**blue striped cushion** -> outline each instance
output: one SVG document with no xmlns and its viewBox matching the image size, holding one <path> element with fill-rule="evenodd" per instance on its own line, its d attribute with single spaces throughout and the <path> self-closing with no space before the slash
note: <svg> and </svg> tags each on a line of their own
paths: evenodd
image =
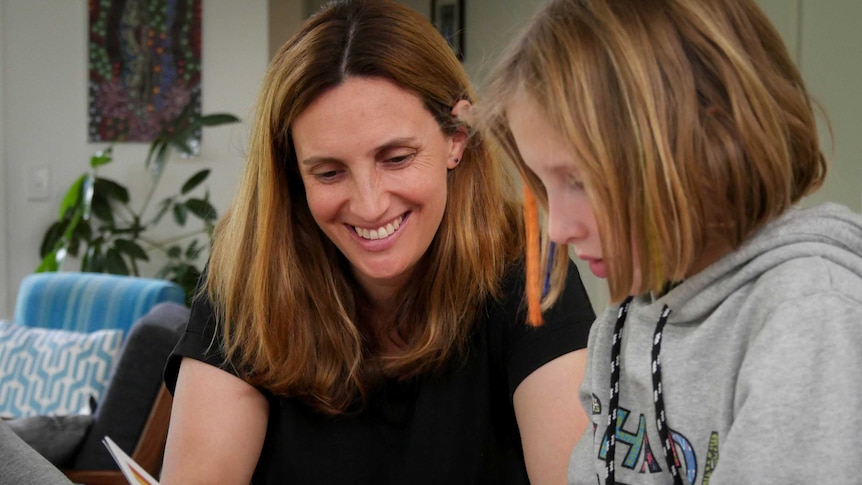
<svg viewBox="0 0 862 485">
<path fill-rule="evenodd" d="M 103 329 L 119 329 L 128 330 L 132 324 L 149 311 L 156 304 L 167 301 L 184 304 L 184 292 L 179 285 L 165 280 L 95 273 L 63 272 L 30 274 L 23 279 L 20 286 L 13 321 L 22 325 L 87 332 Z"/>
<path fill-rule="evenodd" d="M 103 330 L 91 333 L 85 333 L 39 328 L 31 328 L 0 320 L 0 417 L 25 417 L 39 415 L 60 415 L 75 414 L 87 403 L 90 396 L 98 399 L 105 389 L 113 363 L 119 352 L 123 335 L 122 330 Z"/>
</svg>

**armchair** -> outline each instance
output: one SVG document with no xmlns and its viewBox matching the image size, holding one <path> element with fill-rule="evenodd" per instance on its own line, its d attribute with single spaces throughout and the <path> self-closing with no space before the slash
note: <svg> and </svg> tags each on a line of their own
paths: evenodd
<svg viewBox="0 0 862 485">
<path fill-rule="evenodd" d="M 184 292 L 180 286 L 165 280 L 97 273 L 63 272 L 33 273 L 25 277 L 20 284 L 13 320 L 19 324 L 28 326 L 90 332 L 102 329 L 120 329 L 128 332 L 130 326 L 158 303 L 168 301 L 184 305 Z"/>
<path fill-rule="evenodd" d="M 168 356 L 181 336 L 189 317 L 189 308 L 173 303 L 160 303 L 134 324 L 121 352 L 119 360 L 95 416 L 95 421 L 69 468 L 63 470 L 72 482 L 90 485 L 125 485 L 126 481 L 101 442 L 103 436 L 108 435 L 151 475 L 158 477 L 161 468 L 171 410 L 172 398 L 162 381 L 162 371 Z"/>
<path fill-rule="evenodd" d="M 95 412 L 94 421 L 77 452 L 63 471 L 73 482 L 91 485 L 126 484 L 125 480 L 101 441 L 106 434 L 152 475 L 159 476 L 170 414 L 171 396 L 162 383 L 162 370 L 169 354 L 181 335 L 190 312 L 184 305 L 184 292 L 178 285 L 163 280 L 93 273 L 41 273 L 26 276 L 21 284 L 15 310 L 14 322 L 26 326 L 89 332 L 105 329 L 124 329 L 124 339 Z"/>
</svg>

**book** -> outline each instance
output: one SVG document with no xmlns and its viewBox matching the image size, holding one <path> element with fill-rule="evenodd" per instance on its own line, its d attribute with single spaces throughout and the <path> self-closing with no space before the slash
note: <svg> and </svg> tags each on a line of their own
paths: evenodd
<svg viewBox="0 0 862 485">
<path fill-rule="evenodd" d="M 127 454 L 109 437 L 105 436 L 102 441 L 117 464 L 130 485 L 159 485 L 159 482 L 155 479 Z"/>
</svg>

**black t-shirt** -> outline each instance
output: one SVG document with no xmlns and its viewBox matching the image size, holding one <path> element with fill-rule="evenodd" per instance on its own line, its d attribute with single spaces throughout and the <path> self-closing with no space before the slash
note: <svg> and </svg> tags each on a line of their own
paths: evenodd
<svg viewBox="0 0 862 485">
<path fill-rule="evenodd" d="M 506 280 L 502 299 L 487 302 L 469 345 L 469 353 L 445 373 L 398 382 L 393 380 L 377 390 L 361 413 L 334 417 L 320 414 L 298 400 L 263 392 L 271 404 L 266 438 L 252 481 L 254 485 L 273 484 L 528 484 L 521 442 L 513 408 L 513 393 L 522 380 L 539 367 L 561 355 L 585 347 L 594 314 L 574 264 L 570 265 L 567 285 L 558 303 L 544 314 L 545 325 L 535 329 L 526 325 L 522 267 L 517 268 Z M 225 361 L 213 339 L 215 327 L 211 309 L 206 299 L 194 302 L 188 327 L 168 361 L 164 378 L 172 393 L 183 355 L 218 366 Z"/>
</svg>

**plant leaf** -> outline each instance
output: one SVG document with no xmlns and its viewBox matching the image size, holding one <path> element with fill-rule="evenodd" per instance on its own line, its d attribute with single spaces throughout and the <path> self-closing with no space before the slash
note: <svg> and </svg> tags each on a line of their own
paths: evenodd
<svg viewBox="0 0 862 485">
<path fill-rule="evenodd" d="M 58 215 L 58 219 L 64 219 L 69 211 L 71 211 L 82 203 L 82 187 L 89 174 L 84 174 L 74 181 L 66 193 L 61 203 Z"/>
<path fill-rule="evenodd" d="M 200 253 L 203 247 L 198 244 L 199 242 L 197 238 L 194 238 L 189 244 L 186 249 L 185 254 L 185 260 L 193 261 Z"/>
<path fill-rule="evenodd" d="M 151 178 L 155 183 L 160 177 L 166 164 L 169 154 L 169 140 L 163 138 L 158 143 L 153 141 L 153 149 L 152 151 L 154 154 L 148 165 L 150 168 Z"/>
<path fill-rule="evenodd" d="M 181 256 L 182 252 L 182 248 L 178 245 L 173 245 L 175 246 L 172 246 L 168 249 L 167 253 L 170 258 L 178 258 Z"/>
<path fill-rule="evenodd" d="M 59 270 L 59 260 L 62 259 L 57 256 L 60 250 L 56 250 L 45 254 L 35 272 L 37 273 L 44 272 L 55 272 Z"/>
<path fill-rule="evenodd" d="M 238 117 L 228 113 L 215 113 L 201 116 L 196 124 L 208 127 L 234 123 L 241 121 Z"/>
<path fill-rule="evenodd" d="M 92 156 L 90 162 L 90 166 L 94 169 L 98 167 L 112 162 L 112 152 L 113 146 L 110 146 L 105 149 L 98 151 Z"/>
<path fill-rule="evenodd" d="M 184 195 L 191 191 L 195 188 L 201 183 L 208 177 L 210 173 L 210 169 L 204 169 L 197 172 L 184 183 L 181 189 L 181 194 Z"/>
<path fill-rule="evenodd" d="M 91 208 L 93 215 L 98 219 L 113 225 L 114 221 L 114 212 L 109 200 L 102 192 L 98 192 L 93 198 Z"/>
<path fill-rule="evenodd" d="M 151 223 L 152 225 L 156 225 L 169 210 L 170 210 L 173 203 L 173 197 L 168 197 L 160 202 L 158 210 Z"/>
<path fill-rule="evenodd" d="M 137 259 L 146 261 L 150 260 L 145 250 L 139 245 L 132 240 L 122 239 L 116 239 L 114 242 L 115 247 L 121 252 L 133 259 Z"/>
<path fill-rule="evenodd" d="M 217 219 L 217 213 L 215 207 L 211 205 L 208 201 L 200 199 L 193 198 L 185 201 L 184 204 L 186 208 L 199 218 L 205 221 L 212 221 Z"/>
<path fill-rule="evenodd" d="M 188 210 L 184 204 L 175 204 L 173 207 L 173 213 L 175 222 L 180 226 L 184 226 L 187 220 Z"/>
<path fill-rule="evenodd" d="M 39 255 L 43 258 L 50 254 L 55 252 L 57 246 L 60 242 L 65 231 L 66 224 L 60 220 L 52 224 L 46 232 L 41 243 Z"/>
<path fill-rule="evenodd" d="M 95 192 L 108 198 L 116 200 L 124 204 L 128 204 L 130 200 L 129 192 L 127 188 L 121 184 L 113 180 L 99 177 L 95 179 Z"/>
<path fill-rule="evenodd" d="M 111 248 L 106 252 L 105 263 L 105 269 L 111 274 L 129 275 L 129 269 L 119 250 L 115 248 Z"/>
<path fill-rule="evenodd" d="M 98 242 L 92 242 L 87 249 L 86 253 L 82 259 L 81 270 L 87 272 L 103 272 L 105 256 L 102 252 L 102 245 Z"/>
</svg>

